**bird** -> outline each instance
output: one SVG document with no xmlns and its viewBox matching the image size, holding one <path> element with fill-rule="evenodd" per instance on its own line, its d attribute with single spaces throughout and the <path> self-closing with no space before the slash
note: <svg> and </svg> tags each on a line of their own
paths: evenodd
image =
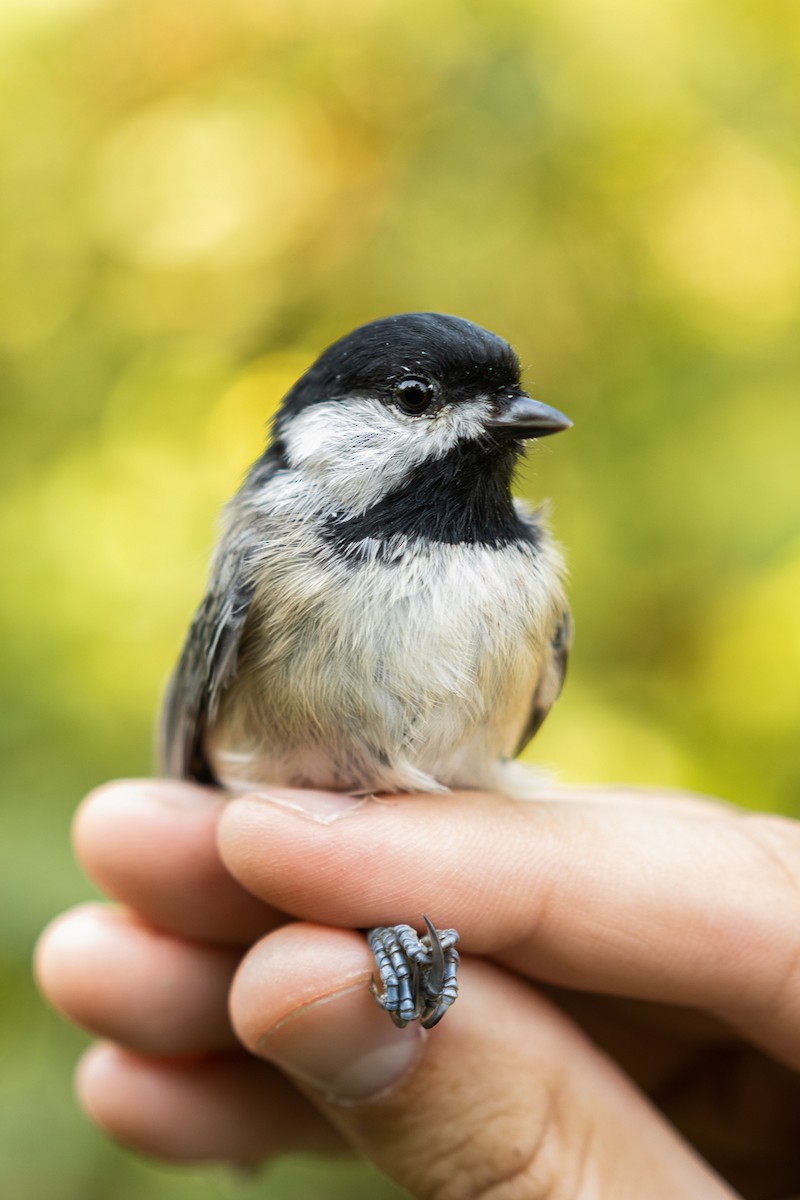
<svg viewBox="0 0 800 1200">
<path fill-rule="evenodd" d="M 505 339 L 462 317 L 434 312 L 410 312 L 374 319 L 329 345 L 291 388 L 277 409 L 266 446 L 227 507 L 207 586 L 168 687 L 161 722 L 161 765 L 166 775 L 241 793 L 267 785 L 342 790 L 355 795 L 483 789 L 513 792 L 512 761 L 537 732 L 562 689 L 573 635 L 563 560 L 543 512 L 512 498 L 512 479 L 528 442 L 568 429 L 572 421 L 522 388 L 519 357 Z M 377 1001 L 400 1027 L 416 1019 L 430 1029 L 457 997 L 458 933 L 438 928 L 425 916 L 422 936 L 410 925 L 376 928 L 367 933 L 381 985 L 370 984 Z"/>
</svg>

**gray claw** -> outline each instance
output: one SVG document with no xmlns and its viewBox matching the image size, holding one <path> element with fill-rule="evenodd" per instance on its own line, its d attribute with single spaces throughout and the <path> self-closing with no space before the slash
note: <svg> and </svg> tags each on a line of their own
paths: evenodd
<svg viewBox="0 0 800 1200">
<path fill-rule="evenodd" d="M 401 1028 L 417 1018 L 425 1028 L 433 1028 L 458 996 L 457 971 L 460 959 L 455 947 L 460 937 L 454 929 L 436 930 L 427 916 L 422 916 L 428 932 L 421 939 L 410 926 L 378 927 L 368 932 L 368 942 L 374 956 L 382 990 L 377 985 L 373 976 L 370 989 L 378 1004 L 388 1013 L 395 1024 Z"/>
<path fill-rule="evenodd" d="M 433 993 L 438 994 L 441 990 L 445 973 L 445 956 L 435 928 L 427 915 L 423 914 L 423 920 L 428 930 L 427 941 L 430 947 L 431 959 L 431 965 L 428 971 L 425 986 Z"/>
</svg>

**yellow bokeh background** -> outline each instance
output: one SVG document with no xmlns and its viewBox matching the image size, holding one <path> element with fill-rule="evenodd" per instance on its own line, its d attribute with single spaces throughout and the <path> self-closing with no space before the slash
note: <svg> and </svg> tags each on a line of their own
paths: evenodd
<svg viewBox="0 0 800 1200">
<path fill-rule="evenodd" d="M 534 450 L 519 483 L 530 499 L 552 498 L 555 529 L 568 551 L 577 634 L 566 692 L 528 756 L 571 780 L 613 780 L 711 791 L 748 806 L 800 814 L 800 72 L 800 13 L 792 3 L 541 0 L 364 0 L 6 0 L 0 7 L 0 494 L 3 792 L 0 845 L 0 1193 L 22 1199 L 257 1196 L 264 1184 L 233 1184 L 225 1175 L 148 1167 L 119 1152 L 88 1127 L 69 1098 L 69 1068 L 84 1040 L 48 1016 L 33 995 L 28 963 L 35 933 L 56 910 L 90 893 L 69 856 L 68 821 L 82 793 L 105 778 L 151 771 L 152 728 L 161 690 L 202 587 L 219 509 L 263 444 L 264 427 L 282 394 L 325 344 L 360 322 L 394 311 L 435 308 L 469 317 L 507 336 L 518 349 L 534 394 L 570 414 L 575 430 Z M 396 1196 L 370 1172 L 293 1163 L 271 1169 L 270 1196 Z"/>
</svg>

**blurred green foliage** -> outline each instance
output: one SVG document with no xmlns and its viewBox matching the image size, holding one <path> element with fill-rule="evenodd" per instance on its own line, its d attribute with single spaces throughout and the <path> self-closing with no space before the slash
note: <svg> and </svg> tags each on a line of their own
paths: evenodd
<svg viewBox="0 0 800 1200">
<path fill-rule="evenodd" d="M 68 856 L 68 820 L 80 796 L 101 779 L 151 770 L 151 726 L 161 690 L 202 587 L 217 511 L 261 446 L 263 426 L 285 388 L 326 343 L 358 323 L 389 312 L 430 307 L 465 315 L 505 335 L 518 347 L 537 395 L 571 414 L 576 430 L 538 448 L 521 482 L 530 497 L 553 496 L 555 526 L 568 549 L 578 636 L 567 690 L 532 754 L 571 779 L 624 780 L 711 790 L 751 806 L 797 813 L 800 806 L 800 404 L 798 397 L 800 282 L 799 10 L 789 3 L 543 0 L 338 0 L 6 0 L 0 8 L 0 499 L 3 789 L 0 889 L 0 1192 L 19 1199 L 227 1197 L 235 1191 L 227 1176 L 149 1168 L 114 1150 L 80 1117 L 69 1096 L 69 1069 L 83 1040 L 42 1011 L 29 981 L 29 951 L 44 921 L 89 890 Z M 367 1174 L 300 1166 L 272 1172 L 270 1195 L 393 1195 Z"/>
</svg>

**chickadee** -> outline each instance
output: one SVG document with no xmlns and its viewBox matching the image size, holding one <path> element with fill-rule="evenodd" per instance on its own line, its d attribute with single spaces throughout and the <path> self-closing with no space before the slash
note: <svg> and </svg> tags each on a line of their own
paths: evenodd
<svg viewBox="0 0 800 1200">
<path fill-rule="evenodd" d="M 169 688 L 163 719 L 163 764 L 168 775 L 242 791 L 269 784 L 353 792 L 444 792 L 451 788 L 507 789 L 507 767 L 542 724 L 562 686 L 572 633 L 561 558 L 540 515 L 512 500 L 511 481 L 526 441 L 569 428 L 569 419 L 522 390 L 518 359 L 508 342 L 466 320 L 437 313 L 411 313 L 375 320 L 331 345 L 287 393 L 274 420 L 271 440 L 228 507 L 206 594 L 197 612 Z M 436 1023 L 456 996 L 457 933 L 434 928 L 425 917 L 427 931 L 421 939 L 409 925 L 372 930 L 369 936 L 383 990 L 375 996 L 399 1026 L 418 1017 L 427 1028 Z"/>
</svg>

